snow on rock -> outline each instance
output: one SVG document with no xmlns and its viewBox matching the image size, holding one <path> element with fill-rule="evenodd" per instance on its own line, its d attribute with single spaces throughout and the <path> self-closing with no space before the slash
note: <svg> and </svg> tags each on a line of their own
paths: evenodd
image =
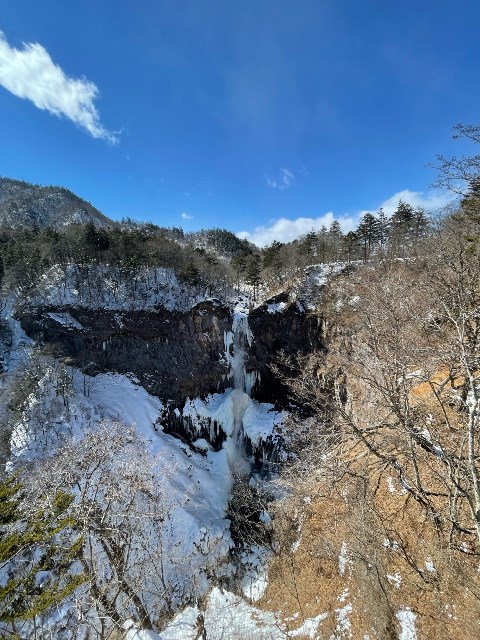
<svg viewBox="0 0 480 640">
<path fill-rule="evenodd" d="M 274 405 L 267 403 L 260 403 L 253 399 L 249 398 L 243 417 L 243 430 L 246 436 L 251 440 L 252 444 L 257 445 L 262 441 L 264 441 L 270 436 L 274 435 L 276 428 L 283 424 L 286 416 L 285 412 L 279 412 L 274 410 Z"/>
<path fill-rule="evenodd" d="M 124 630 L 126 630 L 125 640 L 162 640 L 162 637 L 152 631 L 140 629 L 132 620 L 128 620 L 122 625 Z"/>
<path fill-rule="evenodd" d="M 255 602 L 262 598 L 268 586 L 268 563 L 272 556 L 271 551 L 264 547 L 254 545 L 247 551 L 242 552 L 240 556 L 240 561 L 246 568 L 244 576 L 242 580 L 242 592 L 250 601 Z"/>
<path fill-rule="evenodd" d="M 243 415 L 243 430 L 245 435 L 256 445 L 275 434 L 276 428 L 282 424 L 285 419 L 285 412 L 274 411 L 274 405 L 267 403 L 261 403 L 251 398 L 245 393 L 239 393 L 239 390 L 229 389 L 223 393 L 211 394 L 204 399 L 196 398 L 187 400 L 182 412 L 183 416 L 191 419 L 194 428 L 199 428 L 210 423 L 212 430 L 214 421 L 218 423 L 227 436 L 233 436 L 234 428 L 234 401 L 240 404 Z"/>
<path fill-rule="evenodd" d="M 352 611 L 352 606 L 349 602 L 343 607 L 335 609 L 336 621 L 337 619 L 336 631 L 339 638 L 352 638 L 351 629 L 351 623 L 349 619 L 349 616 Z"/>
<path fill-rule="evenodd" d="M 0 339 L 0 363 L 4 372 L 12 373 L 21 363 L 25 362 L 28 358 L 34 343 L 25 333 L 21 327 L 20 322 L 14 318 L 14 302 L 12 297 L 8 297 L 7 301 L 4 309 L 0 312 L 0 316 L 6 329 L 6 335 L 7 339 Z M 5 387 L 9 381 L 5 375 L 0 380 L 0 388 Z"/>
<path fill-rule="evenodd" d="M 47 314 L 51 319 L 65 327 L 74 329 L 79 330 L 84 330 L 81 324 L 67 312 L 57 313 L 51 312 Z"/>
<path fill-rule="evenodd" d="M 431 558 L 430 557 L 426 559 L 425 564 L 426 570 L 431 573 L 436 573 L 436 569 L 433 562 Z"/>
<path fill-rule="evenodd" d="M 140 267 L 128 274 L 124 274 L 121 268 L 110 265 L 70 265 L 54 265 L 43 275 L 35 290 L 29 296 L 30 303 L 43 305 L 88 307 L 94 309 L 126 310 L 153 309 L 160 306 L 170 310 L 187 311 L 197 304 L 208 299 L 203 288 L 194 287 L 178 281 L 173 270 L 159 267 Z"/>
<path fill-rule="evenodd" d="M 148 440 L 158 437 L 152 429 L 155 425 L 163 409 L 163 403 L 157 398 L 151 395 L 142 387 L 133 383 L 128 377 L 118 374 L 100 374 L 90 379 L 89 399 L 95 406 L 99 412 L 103 415 L 136 427 L 139 434 Z M 80 386 L 84 382 L 77 376 L 78 391 L 81 391 Z"/>
<path fill-rule="evenodd" d="M 214 587 L 209 596 L 204 615 L 204 621 L 207 640 L 237 640 L 241 638 L 247 640 L 251 638 L 257 640 L 284 640 L 289 637 L 284 625 L 280 621 L 277 615 L 272 612 L 262 611 L 250 605 L 237 595 Z"/>
<path fill-rule="evenodd" d="M 407 607 L 398 611 L 396 614 L 396 617 L 399 622 L 401 627 L 401 631 L 399 636 L 399 640 L 417 640 L 417 635 L 416 631 L 415 622 L 417 616 L 411 609 Z"/>
<path fill-rule="evenodd" d="M 306 270 L 306 274 L 309 280 L 318 287 L 323 286 L 328 282 L 328 279 L 342 272 L 347 266 L 345 262 L 333 262 L 335 263 L 322 264 L 309 266 Z"/>
<path fill-rule="evenodd" d="M 393 478 L 390 476 L 389 475 L 386 479 L 387 484 L 389 492 L 393 494 L 394 493 L 396 493 L 396 489 Z"/>
<path fill-rule="evenodd" d="M 347 602 L 344 606 L 335 609 L 336 625 L 336 638 L 352 638 L 351 627 L 349 616 L 352 611 L 352 604 Z M 342 593 L 338 597 L 338 601 L 341 603 L 345 602 L 349 596 L 349 589 L 345 588 Z"/>
<path fill-rule="evenodd" d="M 281 302 L 277 303 L 271 303 L 267 305 L 267 311 L 269 314 L 282 313 L 286 310 L 287 306 L 288 306 L 286 302 Z"/>
<path fill-rule="evenodd" d="M 197 640 L 199 631 L 198 627 L 200 612 L 197 607 L 188 607 L 177 614 L 164 630 L 156 637 L 160 640 Z"/>
<path fill-rule="evenodd" d="M 304 637 L 306 636 L 313 639 L 317 638 L 317 631 L 320 624 L 328 617 L 328 613 L 323 613 L 313 618 L 307 618 L 301 626 L 294 630 L 289 632 L 289 637 L 295 638 L 296 637 Z"/>
<path fill-rule="evenodd" d="M 402 580 L 400 573 L 396 572 L 395 574 L 387 574 L 387 578 L 390 583 L 398 589 L 400 588 Z"/>
<path fill-rule="evenodd" d="M 339 557 L 339 561 L 338 565 L 339 573 L 342 577 L 345 573 L 345 571 L 347 566 L 348 558 L 348 554 L 347 556 L 348 549 L 346 541 L 343 541 L 341 547 Z"/>
<path fill-rule="evenodd" d="M 229 558 L 232 542 L 226 514 L 232 481 L 231 472 L 226 451 L 207 451 L 206 456 L 195 452 L 179 440 L 163 432 L 156 424 L 163 407 L 161 401 L 149 395 L 147 391 L 122 375 L 104 374 L 91 378 L 77 371 L 74 376 L 75 389 L 65 406 L 55 390 L 55 369 L 46 372 L 37 389 L 29 399 L 26 415 L 15 427 L 12 439 L 13 464 L 53 455 L 62 443 L 62 433 L 70 439 L 79 440 L 103 420 L 119 421 L 127 427 L 133 428 L 140 441 L 146 445 L 150 458 L 145 460 L 161 483 L 165 497 L 165 509 L 168 516 L 163 527 L 151 532 L 153 546 L 155 536 L 160 536 L 158 543 L 162 549 L 162 569 L 166 583 L 170 585 L 171 592 L 188 593 L 198 596 L 204 595 L 210 587 L 210 576 L 230 575 L 233 570 Z M 50 426 L 47 417 L 52 413 L 56 423 Z M 85 378 L 90 397 L 83 396 Z"/>
<path fill-rule="evenodd" d="M 343 262 L 335 262 L 324 264 L 312 265 L 306 268 L 301 281 L 296 289 L 292 292 L 292 296 L 300 303 L 302 310 L 310 310 L 315 309 L 316 303 L 319 299 L 319 295 L 323 287 L 327 284 L 330 279 L 339 274 L 347 268 L 347 264 Z"/>
</svg>

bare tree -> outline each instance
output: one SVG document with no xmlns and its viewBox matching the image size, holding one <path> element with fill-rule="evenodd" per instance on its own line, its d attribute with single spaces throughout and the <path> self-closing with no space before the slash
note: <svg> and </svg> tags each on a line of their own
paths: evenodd
<svg viewBox="0 0 480 640">
<path fill-rule="evenodd" d="M 104 424 L 81 439 L 64 446 L 58 454 L 33 471 L 29 484 L 32 506 L 45 494 L 68 486 L 76 496 L 72 509 L 81 530 L 84 542 L 81 560 L 83 570 L 90 578 L 76 607 L 79 625 L 85 624 L 96 631 L 100 638 L 106 637 L 127 618 L 133 618 L 148 629 L 156 628 L 160 619 L 174 607 L 175 594 L 174 585 L 169 584 L 163 570 L 164 564 L 162 535 L 164 524 L 168 517 L 162 485 L 156 480 L 155 461 L 133 431 L 120 424 Z"/>
</svg>

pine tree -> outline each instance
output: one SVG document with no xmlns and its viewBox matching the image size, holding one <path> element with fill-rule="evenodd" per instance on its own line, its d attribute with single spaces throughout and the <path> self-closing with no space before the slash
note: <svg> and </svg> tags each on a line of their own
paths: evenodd
<svg viewBox="0 0 480 640">
<path fill-rule="evenodd" d="M 412 228 L 413 240 L 415 244 L 422 238 L 426 236 L 428 230 L 429 222 L 426 214 L 424 208 L 419 207 L 414 210 L 414 218 L 412 224 Z"/>
<path fill-rule="evenodd" d="M 391 232 L 392 250 L 395 255 L 404 255 L 412 243 L 415 223 L 415 211 L 413 206 L 399 199 L 397 207 L 391 218 Z"/>
<path fill-rule="evenodd" d="M 349 231 L 343 238 L 344 251 L 346 252 L 347 262 L 350 263 L 354 257 L 355 258 L 359 250 L 360 244 L 360 238 L 358 234 L 354 231 Z"/>
<path fill-rule="evenodd" d="M 321 263 L 325 263 L 326 259 L 328 240 L 328 232 L 327 227 L 323 224 L 318 235 L 318 240 L 320 259 Z"/>
<path fill-rule="evenodd" d="M 390 220 L 385 212 L 383 208 L 380 208 L 377 214 L 378 228 L 378 236 L 377 241 L 381 250 L 385 249 L 389 235 L 391 225 Z"/>
<path fill-rule="evenodd" d="M 315 256 L 316 252 L 318 238 L 316 232 L 312 229 L 301 239 L 299 245 L 299 249 L 301 253 L 309 258 Z"/>
<path fill-rule="evenodd" d="M 340 246 L 340 242 L 343 236 L 342 230 L 340 225 L 338 221 L 334 220 L 331 224 L 329 228 L 328 233 L 330 243 L 332 251 L 332 260 L 335 261 L 338 259 L 338 254 Z"/>
<path fill-rule="evenodd" d="M 253 288 L 253 298 L 255 301 L 257 297 L 259 284 L 261 283 L 261 270 L 260 257 L 257 255 L 252 255 L 248 263 L 246 270 L 245 281 L 249 285 Z"/>
<path fill-rule="evenodd" d="M 6 576 L 11 576 L 0 586 L 0 622 L 17 626 L 23 621 L 33 620 L 36 616 L 47 613 L 66 598 L 86 580 L 85 574 L 72 574 L 67 571 L 83 546 L 83 539 L 74 534 L 75 520 L 69 512 L 74 497 L 59 490 L 51 499 L 45 501 L 47 506 L 25 509 L 24 498 L 21 484 L 15 476 L 0 479 L 0 563 Z"/>
<path fill-rule="evenodd" d="M 357 232 L 358 236 L 362 243 L 363 251 L 363 259 L 365 263 L 370 257 L 372 248 L 377 241 L 379 236 L 379 220 L 372 214 L 368 212 L 362 216 Z"/>
<path fill-rule="evenodd" d="M 240 283 L 241 277 L 245 274 L 247 267 L 248 261 L 250 254 L 242 250 L 237 252 L 231 261 L 231 265 L 235 272 L 237 289 L 240 289 Z"/>
<path fill-rule="evenodd" d="M 264 249 L 263 256 L 263 264 L 265 268 L 272 267 L 276 270 L 279 266 L 279 256 L 281 248 L 285 245 L 275 240 L 271 244 Z"/>
</svg>

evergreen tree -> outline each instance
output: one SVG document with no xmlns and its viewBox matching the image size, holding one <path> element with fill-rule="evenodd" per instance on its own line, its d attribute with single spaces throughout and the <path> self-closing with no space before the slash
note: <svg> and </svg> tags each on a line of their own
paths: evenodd
<svg viewBox="0 0 480 640">
<path fill-rule="evenodd" d="M 308 258 L 314 257 L 316 255 L 317 243 L 318 238 L 316 232 L 312 229 L 300 240 L 299 247 L 299 251 Z"/>
<path fill-rule="evenodd" d="M 59 490 L 51 499 L 45 498 L 45 505 L 26 509 L 21 484 L 16 477 L 3 477 L 0 481 L 0 562 L 5 576 L 9 576 L 0 588 L 0 621 L 17 628 L 22 621 L 32 620 L 37 616 L 47 613 L 61 602 L 86 580 L 85 574 L 69 574 L 68 570 L 83 546 L 83 538 L 74 535 L 75 521 L 69 512 L 74 497 Z"/>
<path fill-rule="evenodd" d="M 340 225 L 338 221 L 334 220 L 331 224 L 328 231 L 328 235 L 332 253 L 331 258 L 333 261 L 337 261 L 340 247 L 340 243 L 343 236 L 342 230 Z"/>
<path fill-rule="evenodd" d="M 412 228 L 413 242 L 416 244 L 420 239 L 425 237 L 428 231 L 429 221 L 426 214 L 424 208 L 419 207 L 414 210 L 414 218 L 412 222 Z"/>
<path fill-rule="evenodd" d="M 378 227 L 377 228 L 377 241 L 380 248 L 382 250 L 385 248 L 389 235 L 391 225 L 390 220 L 385 212 L 383 208 L 380 208 L 377 214 Z"/>
<path fill-rule="evenodd" d="M 253 298 L 255 301 L 257 297 L 259 284 L 261 283 L 261 270 L 260 257 L 257 255 L 252 255 L 248 262 L 246 270 L 245 279 L 246 283 L 253 288 Z"/>
<path fill-rule="evenodd" d="M 415 225 L 415 211 L 413 206 L 399 199 L 397 207 L 391 218 L 391 247 L 394 255 L 400 255 L 404 256 L 408 248 L 412 243 Z"/>
<path fill-rule="evenodd" d="M 245 251 L 240 251 L 232 258 L 231 265 L 235 272 L 237 289 L 241 288 L 240 287 L 240 282 L 241 278 L 245 276 L 249 258 L 251 254 Z"/>
<path fill-rule="evenodd" d="M 319 255 L 321 263 L 325 263 L 326 259 L 328 243 L 328 232 L 327 227 L 323 224 L 318 235 L 318 239 Z"/>
<path fill-rule="evenodd" d="M 274 269 L 278 269 L 280 260 L 280 252 L 284 244 L 274 240 L 271 244 L 264 249 L 263 256 L 263 264 L 264 268 L 273 267 Z"/>
<path fill-rule="evenodd" d="M 372 214 L 367 211 L 362 217 L 357 230 L 358 237 L 362 244 L 363 252 L 363 259 L 365 263 L 370 257 L 372 248 L 377 241 L 379 236 L 379 220 Z"/>
<path fill-rule="evenodd" d="M 347 262 L 349 263 L 357 256 L 360 246 L 361 239 L 357 233 L 353 231 L 350 231 L 344 236 L 342 240 L 344 248 L 346 254 Z"/>
<path fill-rule="evenodd" d="M 192 262 L 189 262 L 183 270 L 179 274 L 179 278 L 185 282 L 193 286 L 200 284 L 200 271 L 196 265 Z"/>
</svg>

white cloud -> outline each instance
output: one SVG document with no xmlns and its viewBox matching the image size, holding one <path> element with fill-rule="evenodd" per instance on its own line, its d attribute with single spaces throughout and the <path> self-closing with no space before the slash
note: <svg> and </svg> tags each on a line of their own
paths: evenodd
<svg viewBox="0 0 480 640">
<path fill-rule="evenodd" d="M 270 225 L 256 227 L 253 232 L 242 231 L 236 234 L 239 238 L 246 239 L 260 247 L 266 246 L 275 240 L 282 242 L 289 242 L 300 236 L 305 234 L 312 230 L 319 231 L 323 225 L 328 227 L 334 219 L 338 220 L 344 232 L 347 232 L 355 227 L 356 221 L 353 217 L 345 216 L 336 218 L 332 212 L 328 212 L 321 216 L 316 218 L 306 217 L 301 217 L 294 219 L 281 218 L 273 221 Z"/>
<path fill-rule="evenodd" d="M 423 192 L 412 191 L 408 189 L 405 189 L 396 193 L 389 198 L 383 201 L 375 211 L 382 207 L 387 215 L 391 217 L 397 206 L 400 199 L 416 208 L 419 207 L 423 208 L 427 211 L 432 211 L 440 209 L 446 206 L 457 197 L 453 194 L 444 194 L 432 191 L 427 193 Z"/>
<path fill-rule="evenodd" d="M 274 179 L 267 177 L 267 184 L 272 188 L 282 190 L 290 188 L 295 182 L 295 177 L 292 171 L 286 168 L 282 168 L 280 171 L 280 174 L 278 178 Z"/>
<path fill-rule="evenodd" d="M 242 231 L 236 234 L 239 238 L 246 239 L 260 247 L 268 246 L 274 240 L 282 242 L 289 242 L 313 229 L 317 231 L 324 225 L 328 227 L 334 219 L 338 220 L 345 233 L 356 228 L 360 218 L 368 210 L 364 210 L 353 215 L 345 214 L 341 216 L 337 216 L 330 212 L 316 218 L 306 217 L 301 217 L 294 219 L 282 218 L 274 220 L 268 225 L 256 227 L 252 232 Z M 381 206 L 389 217 L 393 214 L 400 199 L 416 207 L 421 207 L 428 211 L 439 209 L 449 204 L 455 198 L 450 194 L 439 194 L 435 192 L 417 192 L 406 189 L 396 193 L 377 206 L 369 210 L 375 213 Z"/>
<path fill-rule="evenodd" d="M 181 215 L 181 218 L 185 220 L 189 220 L 193 219 L 193 216 L 185 212 L 184 211 Z"/>
<path fill-rule="evenodd" d="M 93 137 L 103 139 L 111 143 L 118 143 L 118 136 L 104 128 L 100 121 L 100 117 L 94 103 L 99 94 L 97 86 L 84 78 L 69 78 L 60 67 L 54 63 L 46 49 L 38 43 L 24 43 L 22 50 L 10 46 L 3 34 L 0 30 L 0 84 L 17 97 L 27 99 L 33 102 L 35 106 L 54 115 L 66 117 L 85 130 Z"/>
</svg>

